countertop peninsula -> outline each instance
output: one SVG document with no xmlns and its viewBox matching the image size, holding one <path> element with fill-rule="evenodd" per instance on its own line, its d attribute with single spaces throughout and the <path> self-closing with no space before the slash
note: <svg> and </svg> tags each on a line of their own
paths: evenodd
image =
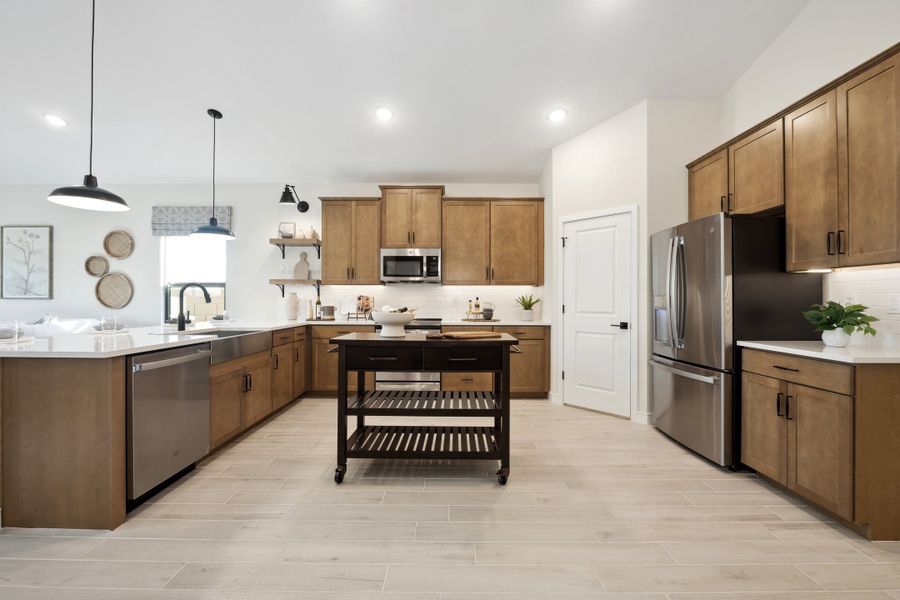
<svg viewBox="0 0 900 600">
<path fill-rule="evenodd" d="M 829 347 L 818 341 L 738 341 L 737 346 L 828 361 L 850 364 L 900 364 L 900 346 L 889 343 L 879 343 L 874 340 L 867 340 L 859 343 L 852 343 L 844 348 Z"/>
</svg>

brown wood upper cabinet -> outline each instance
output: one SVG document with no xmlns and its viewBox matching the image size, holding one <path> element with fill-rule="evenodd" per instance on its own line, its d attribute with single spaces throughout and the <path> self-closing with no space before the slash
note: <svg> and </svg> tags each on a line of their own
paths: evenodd
<svg viewBox="0 0 900 600">
<path fill-rule="evenodd" d="M 471 285 L 543 285 L 543 199 L 474 199 L 449 199 L 444 201 L 443 216 L 442 276 L 444 285 L 460 284 Z"/>
<path fill-rule="evenodd" d="M 382 190 L 382 248 L 440 248 L 442 239 L 441 222 L 441 202 L 444 192 L 444 186 L 402 187 L 380 186 Z"/>
<path fill-rule="evenodd" d="M 728 179 L 729 191 L 725 204 L 726 211 L 731 214 L 749 214 L 784 206 L 784 139 L 783 120 L 779 118 L 728 146 Z"/>
<path fill-rule="evenodd" d="M 689 219 L 694 220 L 715 214 L 726 210 L 725 204 L 727 199 L 729 181 L 728 176 L 728 150 L 723 150 L 699 162 L 688 167 L 689 195 Z"/>
<path fill-rule="evenodd" d="M 787 270 L 796 271 L 837 267 L 838 198 L 836 95 L 833 89 L 785 116 L 785 173 L 787 244 Z"/>
<path fill-rule="evenodd" d="M 489 201 L 481 200 L 449 200 L 443 202 L 442 280 L 445 285 L 485 285 L 490 283 L 490 221 L 491 206 Z"/>
<path fill-rule="evenodd" d="M 900 108 L 900 55 L 894 55 L 866 70 L 791 113 L 785 117 L 786 136 L 787 252 L 788 271 L 880 264 L 900 261 Z"/>
<path fill-rule="evenodd" d="M 749 214 L 776 208 L 784 204 L 784 131 L 782 119 L 779 118 L 741 138 L 718 152 L 688 167 L 689 187 L 689 219 L 694 220 L 722 212 L 729 214 Z"/>
<path fill-rule="evenodd" d="M 543 202 L 528 200 L 497 200 L 491 202 L 491 221 L 490 252 L 491 258 L 490 283 L 496 285 L 543 285 Z"/>
<path fill-rule="evenodd" d="M 900 147 L 900 54 L 896 54 L 838 86 L 836 94 L 837 110 L 839 221 L 837 236 L 838 262 L 840 266 L 856 266 L 900 261 Z"/>
<path fill-rule="evenodd" d="M 379 260 L 380 250 L 381 216 L 380 199 L 344 199 L 322 198 L 322 233 L 323 237 L 322 260 L 322 283 L 331 285 L 348 284 L 380 284 Z"/>
</svg>

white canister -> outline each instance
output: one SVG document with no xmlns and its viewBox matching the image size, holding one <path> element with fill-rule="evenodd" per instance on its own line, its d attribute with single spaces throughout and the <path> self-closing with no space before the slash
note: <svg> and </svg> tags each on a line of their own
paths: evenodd
<svg viewBox="0 0 900 600">
<path fill-rule="evenodd" d="M 296 292 L 290 292 L 286 294 L 284 301 L 285 303 L 285 316 L 287 320 L 297 320 L 299 316 L 299 299 Z"/>
</svg>

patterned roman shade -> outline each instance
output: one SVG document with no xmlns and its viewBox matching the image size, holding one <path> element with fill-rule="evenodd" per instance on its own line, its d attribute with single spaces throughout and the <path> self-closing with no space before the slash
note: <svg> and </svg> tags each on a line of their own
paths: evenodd
<svg viewBox="0 0 900 600">
<path fill-rule="evenodd" d="M 153 206 L 151 221 L 153 236 L 183 236 L 188 235 L 199 226 L 207 224 L 212 214 L 212 207 L 188 206 Z M 231 230 L 232 206 L 217 206 L 215 210 L 219 225 Z"/>
</svg>

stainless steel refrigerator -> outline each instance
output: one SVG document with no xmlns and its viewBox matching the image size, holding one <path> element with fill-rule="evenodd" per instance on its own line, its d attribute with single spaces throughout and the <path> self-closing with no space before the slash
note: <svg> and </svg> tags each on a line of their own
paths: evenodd
<svg viewBox="0 0 900 600">
<path fill-rule="evenodd" d="M 816 339 L 816 334 L 800 314 L 812 304 L 822 302 L 822 276 L 818 274 L 792 274 L 785 272 L 785 232 L 783 216 L 727 216 L 720 214 L 682 224 L 651 236 L 652 354 L 650 365 L 650 389 L 653 424 L 675 440 L 723 467 L 739 464 L 739 364 L 734 343 L 738 340 L 793 340 Z"/>
</svg>

